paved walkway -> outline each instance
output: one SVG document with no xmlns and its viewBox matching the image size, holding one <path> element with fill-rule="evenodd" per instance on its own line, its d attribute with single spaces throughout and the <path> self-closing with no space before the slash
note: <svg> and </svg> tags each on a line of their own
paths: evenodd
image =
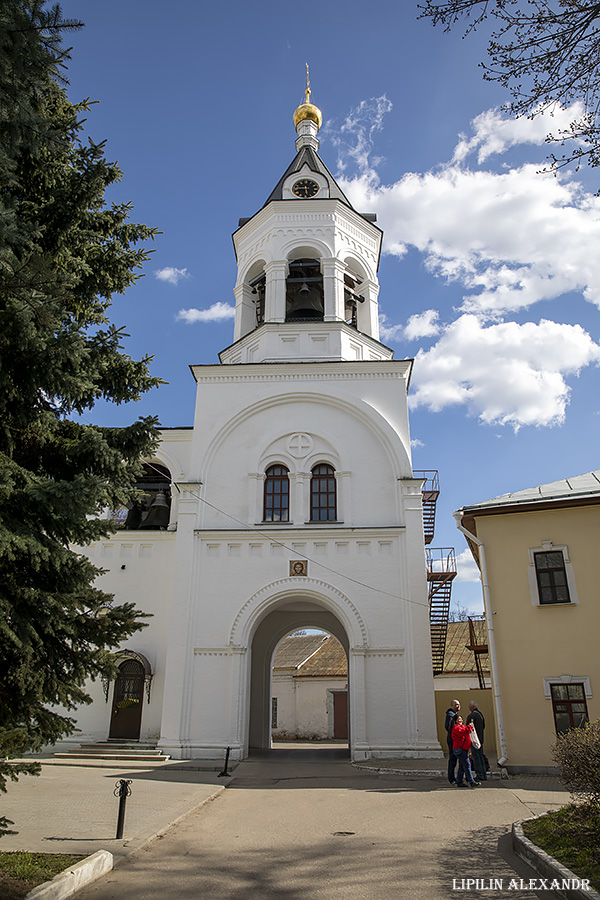
<svg viewBox="0 0 600 900">
<path fill-rule="evenodd" d="M 20 849 L 53 853 L 62 852 L 88 855 L 100 849 L 109 850 L 117 860 L 143 845 L 183 816 L 224 790 L 224 781 L 212 767 L 207 771 L 199 762 L 157 763 L 140 763 L 78 760 L 76 765 L 49 758 L 40 760 L 43 770 L 39 777 L 22 776 L 17 783 L 8 783 L 7 795 L 0 794 L 0 814 L 14 821 L 18 834 L 1 838 L 1 850 L 7 851 Z M 119 779 L 131 780 L 131 796 L 127 799 L 124 834 L 124 839 L 117 841 L 115 837 L 119 800 L 112 794 Z"/>
<path fill-rule="evenodd" d="M 531 878 L 534 874 L 511 852 L 509 832 L 512 822 L 563 804 L 569 798 L 556 780 L 542 776 L 517 776 L 507 780 L 496 778 L 473 790 L 450 787 L 440 775 L 419 775 L 408 764 L 406 774 L 380 774 L 352 767 L 341 750 L 289 749 L 253 757 L 238 765 L 224 790 L 215 774 L 167 767 L 135 771 L 46 766 L 39 787 L 41 797 L 62 782 L 60 811 L 47 802 L 32 822 L 32 806 L 14 808 L 12 818 L 18 818 L 21 836 L 8 839 L 24 846 L 41 841 L 46 849 L 82 846 L 82 836 L 89 852 L 102 847 L 118 853 L 112 830 L 117 800 L 105 801 L 116 777 L 134 778 L 121 853 L 140 846 L 112 872 L 78 894 L 78 900 L 180 900 L 205 897 L 215 900 L 356 900 L 438 899 L 491 897 L 491 891 L 456 892 L 462 878 L 503 879 L 503 889 L 492 896 L 521 900 L 554 895 L 509 888 L 511 878 Z M 164 827 L 186 808 L 191 811 L 159 839 L 144 845 L 144 835 Z M 220 790 L 214 802 L 193 808 Z M 14 799 L 19 785 L 8 788 Z M 50 813 L 52 825 L 42 823 Z M 148 815 L 153 823 L 139 821 Z"/>
</svg>

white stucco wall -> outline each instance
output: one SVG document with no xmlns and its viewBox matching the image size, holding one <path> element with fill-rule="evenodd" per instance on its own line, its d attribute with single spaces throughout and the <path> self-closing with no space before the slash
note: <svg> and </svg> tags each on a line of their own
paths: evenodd
<svg viewBox="0 0 600 900">
<path fill-rule="evenodd" d="M 272 696 L 278 698 L 278 727 L 272 730 L 273 740 L 325 740 L 333 736 L 333 707 L 330 692 L 347 689 L 348 680 L 344 677 L 295 677 L 290 673 L 286 675 L 273 674 Z"/>
</svg>

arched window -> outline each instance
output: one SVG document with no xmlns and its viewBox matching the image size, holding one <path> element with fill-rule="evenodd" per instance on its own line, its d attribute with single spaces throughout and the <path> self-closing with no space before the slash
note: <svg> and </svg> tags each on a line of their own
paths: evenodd
<svg viewBox="0 0 600 900">
<path fill-rule="evenodd" d="M 289 520 L 289 481 L 287 468 L 280 465 L 275 465 L 267 468 L 264 491 L 264 521 L 281 522 Z"/>
<path fill-rule="evenodd" d="M 128 530 L 164 530 L 169 526 L 171 499 L 171 476 L 169 470 L 164 466 L 157 463 L 145 464 L 143 474 L 135 481 L 135 486 L 139 491 L 139 495 L 126 512 L 124 527 Z"/>
<path fill-rule="evenodd" d="M 289 274 L 286 280 L 286 321 L 306 321 L 323 320 L 324 314 L 323 287 L 323 278 L 318 259 L 299 259 L 289 262 Z"/>
<path fill-rule="evenodd" d="M 319 464 L 312 469 L 311 488 L 311 504 L 310 521 L 335 521 L 337 517 L 336 502 L 336 486 L 335 471 L 333 467 L 327 464 Z"/>
<path fill-rule="evenodd" d="M 249 282 L 255 304 L 256 322 L 257 327 L 264 323 L 265 307 L 266 281 L 264 270 Z"/>
</svg>

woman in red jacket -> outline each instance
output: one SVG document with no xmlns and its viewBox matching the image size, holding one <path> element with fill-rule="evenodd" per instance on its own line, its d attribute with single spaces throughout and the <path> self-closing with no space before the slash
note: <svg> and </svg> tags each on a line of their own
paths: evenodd
<svg viewBox="0 0 600 900">
<path fill-rule="evenodd" d="M 463 724 L 463 718 L 459 714 L 456 718 L 456 723 L 453 727 L 451 733 L 453 745 L 453 752 L 458 760 L 458 771 L 456 779 L 457 787 L 465 787 L 464 778 L 470 787 L 478 786 L 479 783 L 474 780 L 471 769 L 469 757 L 469 751 L 471 747 L 470 726 Z"/>
</svg>

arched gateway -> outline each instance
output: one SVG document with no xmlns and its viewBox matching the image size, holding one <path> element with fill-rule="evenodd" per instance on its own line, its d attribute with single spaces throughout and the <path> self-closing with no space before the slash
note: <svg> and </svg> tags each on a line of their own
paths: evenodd
<svg viewBox="0 0 600 900">
<path fill-rule="evenodd" d="M 338 639 L 350 659 L 354 659 L 356 649 L 363 650 L 367 645 L 367 631 L 359 613 L 347 597 L 324 582 L 297 576 L 267 586 L 245 604 L 235 622 L 231 635 L 232 646 L 239 641 L 249 649 L 248 668 L 248 683 L 242 705 L 241 716 L 242 729 L 247 732 L 243 748 L 244 755 L 252 748 L 269 749 L 271 740 L 271 671 L 273 654 L 278 643 L 286 635 L 300 627 L 317 628 L 330 633 Z M 364 673 L 359 666 L 355 674 L 349 666 L 350 722 L 356 721 L 357 733 L 356 740 L 360 740 L 362 729 L 359 725 L 364 718 Z M 350 745 L 352 749 L 353 735 L 351 730 Z"/>
<path fill-rule="evenodd" d="M 237 261 L 234 342 L 221 352 L 218 364 L 191 366 L 198 387 L 194 424 L 190 429 L 164 429 L 156 460 L 169 469 L 171 510 L 168 520 L 161 497 L 163 528 L 124 530 L 89 551 L 104 573 L 102 587 L 154 614 L 147 628 L 128 643 L 151 660 L 154 673 L 152 700 L 142 706 L 140 738 L 159 738 L 159 746 L 176 758 L 222 758 L 227 746 L 235 759 L 247 755 L 250 746 L 268 747 L 270 663 L 277 641 L 296 626 L 317 626 L 336 636 L 347 651 L 350 694 L 350 746 L 352 758 L 442 755 L 436 736 L 420 480 L 412 472 L 407 396 L 412 360 L 399 359 L 379 339 L 377 270 L 382 238 L 373 214 L 356 211 L 318 155 L 321 114 L 308 97 L 295 112 L 297 154 L 258 212 L 241 222 L 233 236 Z M 102 699 L 77 719 L 85 737 L 106 737 L 110 710 Z"/>
</svg>

